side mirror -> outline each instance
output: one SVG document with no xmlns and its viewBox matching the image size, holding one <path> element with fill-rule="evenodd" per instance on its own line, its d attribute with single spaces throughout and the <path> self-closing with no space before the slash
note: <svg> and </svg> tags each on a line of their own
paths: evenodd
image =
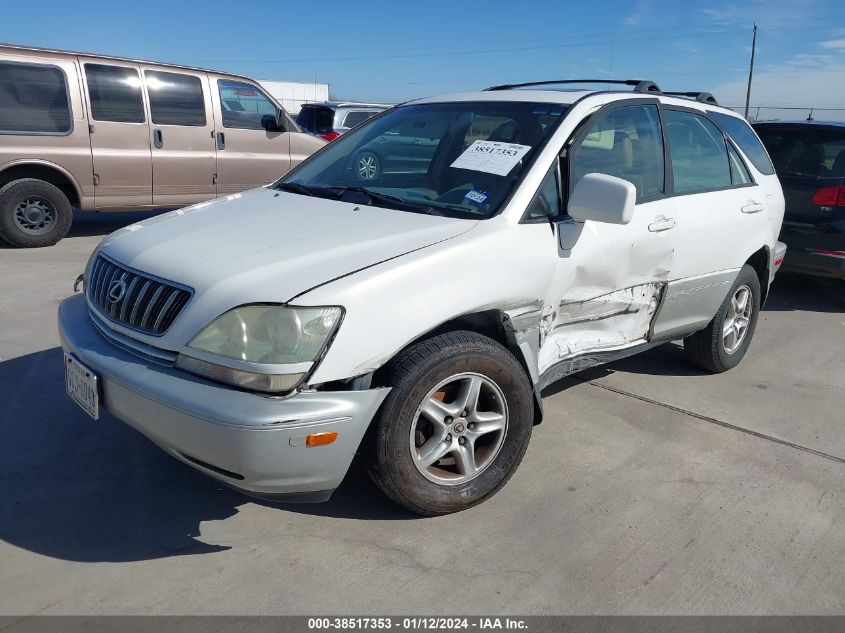
<svg viewBox="0 0 845 633">
<path fill-rule="evenodd" d="M 264 130 L 268 132 L 284 132 L 283 117 L 280 111 L 275 116 L 267 114 L 261 117 L 261 125 Z"/>
<path fill-rule="evenodd" d="M 629 223 L 633 215 L 636 198 L 636 189 L 633 184 L 625 180 L 605 174 L 595 173 L 588 173 L 577 184 L 568 202 L 567 209 L 568 215 L 576 221 L 592 220 L 598 222 L 617 224 L 625 224 Z"/>
</svg>

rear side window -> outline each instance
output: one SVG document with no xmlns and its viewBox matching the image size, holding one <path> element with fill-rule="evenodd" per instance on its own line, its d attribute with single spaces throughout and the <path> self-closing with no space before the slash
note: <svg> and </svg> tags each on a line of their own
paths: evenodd
<svg viewBox="0 0 845 633">
<path fill-rule="evenodd" d="M 325 134 L 333 131 L 334 112 L 331 108 L 308 106 L 303 106 L 297 116 L 296 121 L 300 128 L 312 134 Z"/>
<path fill-rule="evenodd" d="M 143 123 L 145 119 L 141 88 L 140 76 L 136 69 L 126 67 L 95 64 L 85 64 L 85 71 L 91 106 L 91 115 L 94 120 L 131 123 Z"/>
<path fill-rule="evenodd" d="M 205 103 L 201 79 L 193 75 L 154 71 L 145 71 L 145 75 L 149 97 L 152 123 L 162 125 L 197 126 L 201 127 L 206 125 Z"/>
<path fill-rule="evenodd" d="M 261 123 L 262 117 L 268 115 L 276 117 L 277 107 L 259 89 L 250 84 L 226 80 L 218 80 L 218 86 L 222 109 L 222 118 L 224 127 L 231 128 L 260 130 L 264 129 Z"/>
<path fill-rule="evenodd" d="M 376 112 L 370 111 L 351 111 L 346 114 L 343 124 L 346 127 L 351 128 L 367 120 L 376 114 Z"/>
<path fill-rule="evenodd" d="M 636 186 L 638 203 L 658 196 L 664 191 L 664 152 L 657 105 L 635 105 L 612 109 L 592 124 L 580 144 L 574 148 L 570 156 L 570 180 L 573 189 L 583 176 L 589 173 L 601 173 L 627 180 Z"/>
<path fill-rule="evenodd" d="M 670 151 L 675 193 L 692 193 L 730 187 L 732 183 L 725 138 L 721 131 L 704 116 L 675 110 L 664 110 L 666 128 Z"/>
<path fill-rule="evenodd" d="M 0 133 L 21 133 L 66 134 L 72 130 L 72 121 L 68 99 L 66 77 L 62 70 L 54 66 L 24 63 L 0 62 Z"/>
<path fill-rule="evenodd" d="M 753 183 L 753 180 L 744 162 L 732 144 L 728 143 L 728 151 L 732 183 L 735 186 Z"/>
<path fill-rule="evenodd" d="M 717 112 L 709 111 L 708 115 L 720 126 L 745 154 L 759 172 L 767 176 L 775 173 L 774 168 L 763 146 L 752 129 L 746 121 L 741 118 Z"/>
</svg>

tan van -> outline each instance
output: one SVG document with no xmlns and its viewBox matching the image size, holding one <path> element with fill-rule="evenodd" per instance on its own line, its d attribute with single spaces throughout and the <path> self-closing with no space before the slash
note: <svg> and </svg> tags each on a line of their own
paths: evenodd
<svg viewBox="0 0 845 633">
<path fill-rule="evenodd" d="M 0 236 L 16 247 L 52 246 L 68 233 L 72 220 L 72 209 L 101 211 L 175 208 L 250 189 L 276 179 L 324 144 L 323 140 L 301 132 L 281 106 L 250 78 L 194 68 L 112 57 L 22 47 L 0 44 Z"/>
</svg>

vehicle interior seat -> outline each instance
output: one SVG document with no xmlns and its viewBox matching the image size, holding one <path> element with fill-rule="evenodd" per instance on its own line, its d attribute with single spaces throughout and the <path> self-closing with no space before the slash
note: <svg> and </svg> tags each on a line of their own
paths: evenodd
<svg viewBox="0 0 845 633">
<path fill-rule="evenodd" d="M 788 168 L 791 171 L 802 174 L 816 176 L 825 176 L 829 175 L 829 171 L 824 164 L 824 152 L 821 146 L 817 145 L 810 145 L 805 147 L 799 155 L 789 163 Z"/>
</svg>

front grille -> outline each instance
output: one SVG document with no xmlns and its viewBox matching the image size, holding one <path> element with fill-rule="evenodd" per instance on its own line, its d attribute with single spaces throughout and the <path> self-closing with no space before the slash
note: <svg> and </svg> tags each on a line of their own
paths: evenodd
<svg viewBox="0 0 845 633">
<path fill-rule="evenodd" d="M 141 332 L 158 336 L 166 332 L 190 299 L 192 292 L 189 288 L 171 283 L 131 269 L 115 262 L 102 255 L 98 255 L 91 268 L 86 286 L 86 293 L 90 302 L 98 308 L 102 314 L 119 323 Z"/>
</svg>

